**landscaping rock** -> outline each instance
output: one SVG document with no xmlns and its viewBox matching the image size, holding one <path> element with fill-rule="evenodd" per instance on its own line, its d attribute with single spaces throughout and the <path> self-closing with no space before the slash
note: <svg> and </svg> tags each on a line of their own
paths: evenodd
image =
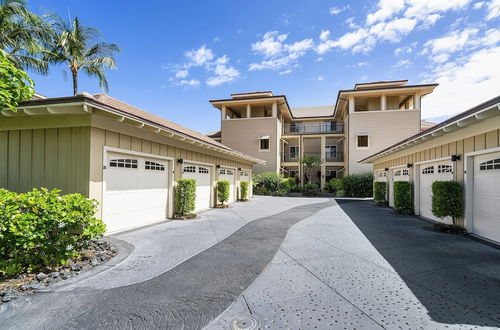
<svg viewBox="0 0 500 330">
<path fill-rule="evenodd" d="M 17 291 L 13 290 L 8 290 L 10 291 L 5 292 L 3 296 L 2 297 L 1 301 L 5 303 L 18 298 L 20 295 Z"/>
<path fill-rule="evenodd" d="M 38 281 L 42 281 L 47 278 L 48 278 L 48 275 L 42 272 L 41 272 L 37 274 L 36 277 Z"/>
<path fill-rule="evenodd" d="M 98 260 L 95 258 L 94 257 L 91 261 L 91 265 L 94 267 L 100 264 Z"/>
</svg>

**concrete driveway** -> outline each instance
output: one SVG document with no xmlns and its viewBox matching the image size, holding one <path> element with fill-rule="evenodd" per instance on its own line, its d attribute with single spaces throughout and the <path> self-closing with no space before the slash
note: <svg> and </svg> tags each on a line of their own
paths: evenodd
<svg viewBox="0 0 500 330">
<path fill-rule="evenodd" d="M 206 327 L 210 329 L 265 328 L 275 329 L 388 328 L 498 328 L 500 321 L 500 251 L 465 237 L 437 233 L 426 229 L 430 224 L 417 218 L 395 215 L 390 209 L 373 206 L 370 201 L 335 201 L 324 199 L 256 197 L 253 202 L 234 204 L 231 209 L 206 211 L 198 221 L 170 222 L 115 236 L 135 247 L 131 255 L 119 264 L 95 276 L 17 301 L 0 312 L 0 329 L 127 329 L 148 328 L 194 329 Z"/>
</svg>

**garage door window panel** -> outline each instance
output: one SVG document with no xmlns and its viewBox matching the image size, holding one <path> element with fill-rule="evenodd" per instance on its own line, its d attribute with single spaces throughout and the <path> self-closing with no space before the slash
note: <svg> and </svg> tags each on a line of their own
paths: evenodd
<svg viewBox="0 0 500 330">
<path fill-rule="evenodd" d="M 109 165 L 110 167 L 123 168 L 132 168 L 137 169 L 138 167 L 138 160 L 136 159 L 112 159 L 111 161 L 110 159 Z"/>
<path fill-rule="evenodd" d="M 438 165 L 438 173 L 453 173 L 453 167 L 450 165 Z"/>
<path fill-rule="evenodd" d="M 183 169 L 183 173 L 196 173 L 196 167 L 194 166 L 185 166 Z"/>
<path fill-rule="evenodd" d="M 434 166 L 430 166 L 428 167 L 424 167 L 426 168 L 422 169 L 422 174 L 433 174 L 434 172 Z"/>
<path fill-rule="evenodd" d="M 500 158 L 496 158 L 498 159 L 494 159 L 484 162 L 482 162 L 479 167 L 480 171 L 495 170 L 500 170 Z"/>
<path fill-rule="evenodd" d="M 165 166 L 162 164 L 156 162 L 150 161 L 145 161 L 145 169 L 148 170 L 165 171 Z"/>
</svg>

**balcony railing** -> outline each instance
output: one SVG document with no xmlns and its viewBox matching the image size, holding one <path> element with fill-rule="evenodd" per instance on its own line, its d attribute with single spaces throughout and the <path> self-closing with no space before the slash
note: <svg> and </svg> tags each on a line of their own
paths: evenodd
<svg viewBox="0 0 500 330">
<path fill-rule="evenodd" d="M 344 158 L 343 152 L 327 152 L 323 155 L 319 152 L 306 152 L 302 155 L 305 156 L 313 156 L 320 157 L 323 161 L 328 162 L 343 162 Z M 281 153 L 281 161 L 284 162 L 299 162 L 301 157 L 300 153 L 296 153 L 284 152 L 285 153 Z"/>
<path fill-rule="evenodd" d="M 344 131 L 344 127 L 343 123 L 339 122 L 323 122 L 325 123 L 304 124 L 306 123 L 285 124 L 283 129 L 285 134 L 318 134 L 322 133 L 337 134 L 342 134 Z"/>
</svg>

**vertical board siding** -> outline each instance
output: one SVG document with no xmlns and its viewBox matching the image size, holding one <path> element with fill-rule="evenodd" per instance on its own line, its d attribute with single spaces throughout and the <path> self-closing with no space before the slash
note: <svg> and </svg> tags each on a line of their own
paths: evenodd
<svg viewBox="0 0 500 330">
<path fill-rule="evenodd" d="M 45 187 L 49 189 L 59 188 L 63 193 L 77 192 L 88 195 L 88 162 L 90 158 L 88 145 L 90 138 L 90 131 L 88 127 L 78 127 L 76 128 L 61 128 L 14 130 L 0 132 L 0 187 L 19 192 L 29 191 L 33 188 Z"/>
</svg>

